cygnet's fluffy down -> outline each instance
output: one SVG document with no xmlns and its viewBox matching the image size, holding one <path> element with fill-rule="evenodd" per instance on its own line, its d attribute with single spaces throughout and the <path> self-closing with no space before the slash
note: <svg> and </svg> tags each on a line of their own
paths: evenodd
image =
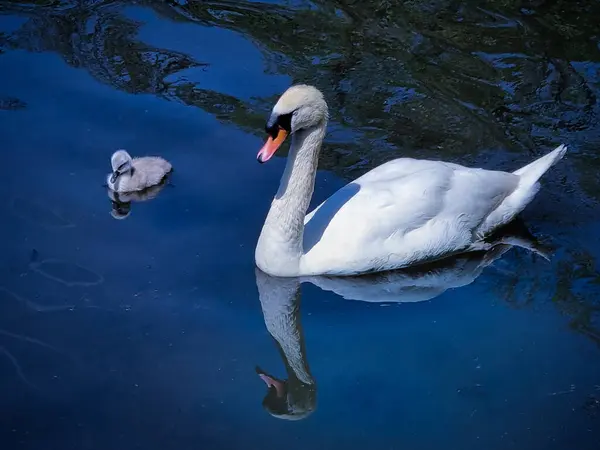
<svg viewBox="0 0 600 450">
<path fill-rule="evenodd" d="M 107 181 L 108 187 L 112 190 L 120 193 L 140 191 L 160 183 L 163 179 L 172 169 L 171 164 L 163 158 L 154 156 L 148 157 L 133 158 L 124 150 L 119 150 L 112 155 L 111 162 L 113 173 L 108 176 Z"/>
</svg>

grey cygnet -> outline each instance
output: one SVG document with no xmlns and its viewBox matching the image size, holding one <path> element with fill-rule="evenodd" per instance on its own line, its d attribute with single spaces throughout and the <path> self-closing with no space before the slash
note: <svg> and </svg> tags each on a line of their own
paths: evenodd
<svg viewBox="0 0 600 450">
<path fill-rule="evenodd" d="M 111 156 L 111 163 L 113 171 L 107 178 L 108 187 L 112 190 L 120 193 L 140 191 L 160 183 L 164 178 L 172 169 L 171 164 L 163 158 L 154 156 L 146 157 L 133 158 L 124 150 L 118 150 Z"/>
</svg>

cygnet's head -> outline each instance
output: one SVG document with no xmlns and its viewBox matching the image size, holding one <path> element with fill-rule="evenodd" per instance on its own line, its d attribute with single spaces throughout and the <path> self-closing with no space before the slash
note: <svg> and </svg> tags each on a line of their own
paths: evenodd
<svg viewBox="0 0 600 450">
<path fill-rule="evenodd" d="M 265 127 L 266 132 L 269 136 L 267 141 L 257 155 L 257 159 L 261 164 L 271 158 L 284 141 L 288 134 L 292 134 L 304 129 L 308 129 L 325 123 L 328 119 L 328 106 L 322 94 L 316 87 L 301 84 L 292 86 L 283 93 L 275 105 Z"/>
<path fill-rule="evenodd" d="M 132 159 L 128 152 L 124 150 L 118 150 L 112 155 L 111 160 L 111 164 L 113 172 L 111 179 L 111 182 L 114 183 L 120 174 L 126 173 L 130 171 L 132 167 L 131 165 Z"/>
</svg>

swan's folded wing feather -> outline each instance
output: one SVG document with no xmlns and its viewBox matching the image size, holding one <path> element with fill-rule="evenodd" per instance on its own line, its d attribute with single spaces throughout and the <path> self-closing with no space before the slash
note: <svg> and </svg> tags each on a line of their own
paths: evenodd
<svg viewBox="0 0 600 450">
<path fill-rule="evenodd" d="M 518 185 L 518 177 L 510 173 L 473 169 L 443 162 L 402 159 L 382 165 L 339 190 L 307 216 L 305 228 L 303 267 L 315 273 L 349 274 L 375 270 L 385 270 L 402 267 L 435 259 L 467 249 L 473 243 L 475 230 L 482 222 Z"/>
</svg>

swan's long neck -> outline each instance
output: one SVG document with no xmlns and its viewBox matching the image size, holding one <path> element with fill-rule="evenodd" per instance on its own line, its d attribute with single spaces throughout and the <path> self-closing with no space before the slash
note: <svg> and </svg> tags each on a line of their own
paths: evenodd
<svg viewBox="0 0 600 450">
<path fill-rule="evenodd" d="M 316 173 L 318 165 L 318 158 L 326 127 L 326 120 L 319 125 L 308 130 L 300 130 L 292 135 L 292 141 L 284 173 L 281 179 L 280 185 L 267 216 L 257 245 L 256 254 L 257 263 L 261 269 L 274 275 L 287 276 L 293 276 L 298 274 L 300 260 L 303 253 L 303 237 L 305 216 L 313 193 Z"/>
</svg>

